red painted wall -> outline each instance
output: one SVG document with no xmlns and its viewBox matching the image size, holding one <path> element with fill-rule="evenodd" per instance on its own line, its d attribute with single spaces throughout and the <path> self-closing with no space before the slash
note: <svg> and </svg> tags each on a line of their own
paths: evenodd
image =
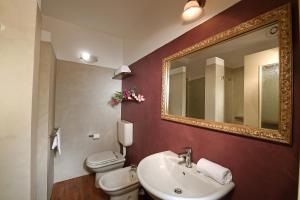
<svg viewBox="0 0 300 200">
<path fill-rule="evenodd" d="M 140 104 L 132 103 L 124 103 L 122 106 L 122 118 L 130 121 L 134 123 L 134 144 L 128 148 L 128 162 L 133 163 L 137 163 L 142 159 L 147 156 L 154 153 L 166 150 L 171 150 L 175 152 L 181 152 L 183 147 L 187 146 L 191 146 L 193 150 L 193 161 L 196 162 L 203 157 L 214 161 L 228 167 L 232 170 L 236 187 L 230 198 L 236 200 L 291 200 L 296 199 L 297 195 L 298 171 L 298 162 L 300 127 L 300 75 L 298 38 L 297 1 L 279 0 L 242 0 L 242 1 L 220 14 L 190 31 L 166 45 L 158 49 L 130 66 L 135 75 L 123 81 L 123 88 L 138 87 L 147 99 L 146 102 Z M 178 51 L 217 33 L 221 32 L 238 24 L 279 6 L 292 1 L 293 17 L 294 59 L 294 120 L 293 145 L 289 146 L 265 141 L 218 132 L 162 120 L 160 119 L 161 99 L 161 79 L 162 59 Z"/>
</svg>

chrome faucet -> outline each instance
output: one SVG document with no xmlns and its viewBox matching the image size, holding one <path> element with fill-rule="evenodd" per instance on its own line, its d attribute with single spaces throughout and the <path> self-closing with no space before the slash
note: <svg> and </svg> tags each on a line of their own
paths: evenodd
<svg viewBox="0 0 300 200">
<path fill-rule="evenodd" d="M 130 171 L 129 169 L 130 178 L 133 180 L 135 180 L 137 176 L 136 174 L 137 168 L 137 166 L 133 164 L 131 165 L 130 166 Z"/>
<path fill-rule="evenodd" d="M 131 163 L 130 168 L 131 166 L 130 171 L 137 171 L 137 165 L 133 164 L 132 164 Z"/>
<path fill-rule="evenodd" d="M 192 149 L 190 147 L 186 147 L 188 148 L 185 148 L 185 152 L 183 153 L 178 154 L 179 159 L 180 158 L 184 158 L 185 162 L 187 168 L 192 168 Z"/>
</svg>

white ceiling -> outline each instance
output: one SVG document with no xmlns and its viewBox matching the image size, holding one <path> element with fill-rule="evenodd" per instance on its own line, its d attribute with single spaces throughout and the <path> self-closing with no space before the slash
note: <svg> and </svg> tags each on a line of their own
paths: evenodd
<svg viewBox="0 0 300 200">
<path fill-rule="evenodd" d="M 42 21 L 43 25 L 43 29 L 51 33 L 52 45 L 54 49 L 57 59 L 75 62 L 81 62 L 80 57 L 81 52 L 87 52 L 98 57 L 98 62 L 92 64 L 94 65 L 104 67 L 113 68 L 117 68 L 123 64 L 123 39 L 116 37 L 97 31 L 91 29 L 87 29 L 52 17 L 44 16 Z"/>
<path fill-rule="evenodd" d="M 42 0 L 42 12 L 46 19 L 43 26 L 47 31 L 52 32 L 54 48 L 59 58 L 76 62 L 79 62 L 78 57 L 78 50 L 85 49 L 99 57 L 99 62 L 95 65 L 114 68 L 121 64 L 131 64 L 146 55 L 207 20 L 241 0 L 207 0 L 205 10 L 205 14 L 201 19 L 189 24 L 184 24 L 181 19 L 181 15 L 184 4 L 188 0 Z M 120 40 L 119 44 L 115 44 L 115 47 L 122 46 L 117 50 L 118 55 L 113 55 L 114 50 L 106 45 L 112 41 L 116 41 Z M 73 30 L 80 30 L 80 33 L 70 38 L 71 26 Z M 89 37 L 96 34 L 100 35 L 97 42 L 97 37 Z M 111 49 L 111 51 L 103 54 L 107 49 Z M 118 56 L 116 63 L 112 60 Z M 63 27 L 70 27 L 68 30 Z M 64 22 L 67 26 L 62 26 Z M 54 40 L 59 37 L 59 41 Z M 48 21 L 51 25 L 46 24 Z M 109 37 L 110 40 L 104 39 Z M 102 41 L 106 41 L 105 45 Z M 122 55 L 119 54 L 122 50 Z M 109 53 L 109 58 L 106 58 Z M 103 38 L 100 38 L 102 34 Z"/>
<path fill-rule="evenodd" d="M 182 9 L 186 1 L 187 0 L 43 0 L 42 8 L 44 15 L 50 16 L 87 28 L 92 29 L 122 38 L 125 37 L 135 30 L 135 26 L 145 23 L 144 19 L 149 19 L 159 10 L 172 8 L 176 8 L 175 12 Z"/>
</svg>

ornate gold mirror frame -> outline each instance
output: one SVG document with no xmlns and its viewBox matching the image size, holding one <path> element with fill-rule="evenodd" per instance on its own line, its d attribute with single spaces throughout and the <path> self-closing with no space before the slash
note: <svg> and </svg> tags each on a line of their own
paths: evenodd
<svg viewBox="0 0 300 200">
<path fill-rule="evenodd" d="M 235 134 L 257 138 L 287 144 L 291 144 L 292 140 L 292 111 L 293 87 L 292 78 L 293 80 L 292 71 L 292 42 L 291 11 L 290 4 L 287 4 L 243 23 L 237 26 L 208 38 L 192 46 L 163 59 L 162 80 L 162 91 L 161 114 L 162 119 L 176 122 L 205 128 Z M 276 130 L 257 128 L 244 125 L 232 124 L 220 122 L 209 121 L 202 119 L 190 118 L 182 116 L 177 116 L 168 114 L 168 84 L 169 70 L 171 61 L 200 50 L 248 32 L 275 22 L 279 24 L 280 72 L 280 111 L 279 130 Z"/>
</svg>

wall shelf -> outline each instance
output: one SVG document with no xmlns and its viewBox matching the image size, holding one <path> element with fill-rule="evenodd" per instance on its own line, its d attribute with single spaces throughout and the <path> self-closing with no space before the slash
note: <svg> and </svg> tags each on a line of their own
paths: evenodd
<svg viewBox="0 0 300 200">
<path fill-rule="evenodd" d="M 114 78 L 111 79 L 121 80 L 129 77 L 133 75 L 131 72 L 123 72 L 121 73 L 120 73 L 112 77 Z"/>
</svg>

